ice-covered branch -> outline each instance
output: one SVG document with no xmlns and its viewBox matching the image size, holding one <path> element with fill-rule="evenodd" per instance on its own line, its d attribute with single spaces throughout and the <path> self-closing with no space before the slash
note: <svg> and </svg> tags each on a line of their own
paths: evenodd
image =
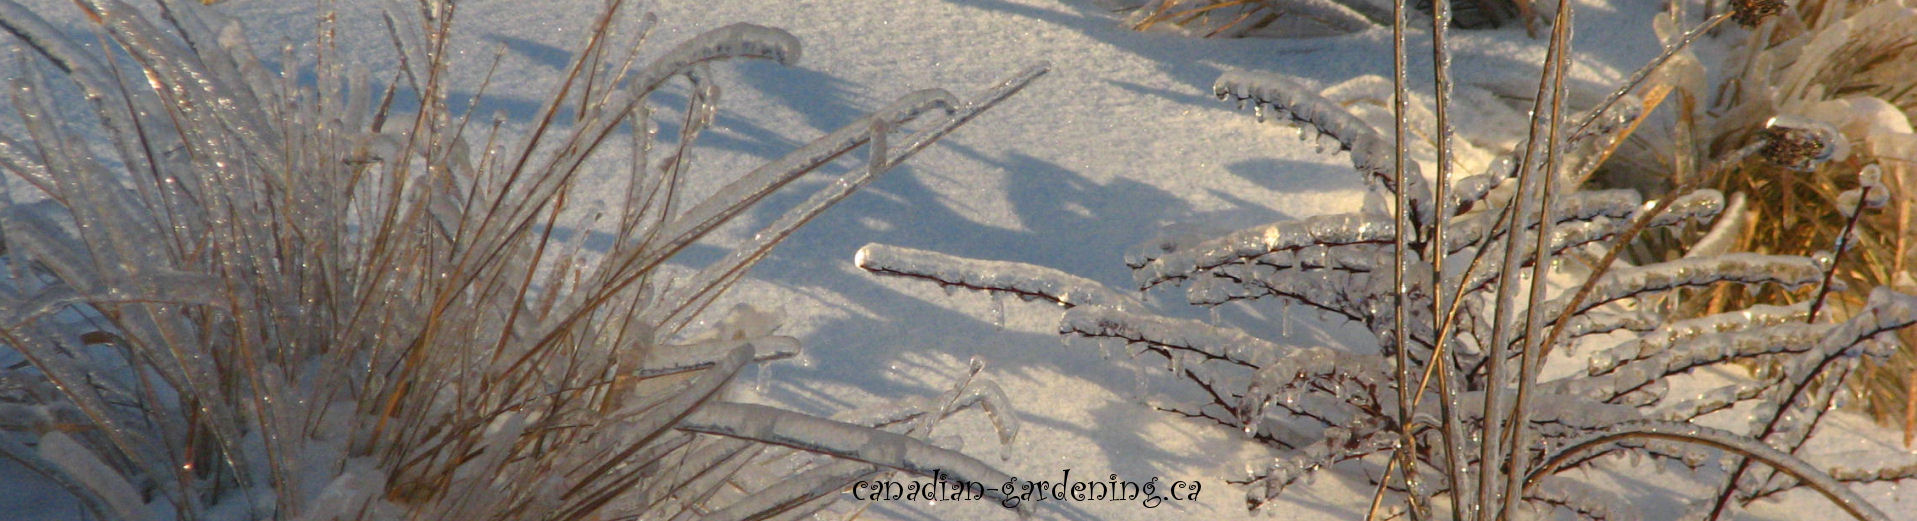
<svg viewBox="0 0 1917 521">
<path fill-rule="evenodd" d="M 1721 339 L 1724 333 L 1749 330 L 1803 321 L 1808 312 L 1803 305 L 1783 307 L 1779 306 L 1759 305 L 1739 311 L 1722 313 L 1674 322 L 1599 353 L 1591 358 L 1587 374 L 1594 376 L 1610 373 L 1625 365 L 1659 357 L 1677 356 L 1669 353 L 1674 350 L 1692 352 L 1686 357 L 1711 359 L 1715 357 L 1695 353 L 1713 351 L 1708 345 L 1690 345 L 1694 341 L 1725 343 Z M 1769 353 L 1768 348 L 1758 349 L 1753 346 L 1749 352 L 1729 352 L 1727 356 L 1752 356 Z M 1667 366 L 1674 365 L 1668 362 L 1660 365 Z"/>
<path fill-rule="evenodd" d="M 1685 287 L 1698 287 L 1721 282 L 1748 284 L 1770 283 L 1794 287 L 1815 283 L 1822 275 L 1823 270 L 1808 258 L 1790 256 L 1735 253 L 1711 257 L 1679 259 L 1642 267 L 1624 267 L 1608 270 L 1576 312 L 1585 311 L 1603 304 L 1625 298 Z M 1545 310 L 1549 315 L 1557 315 L 1574 296 L 1566 296 L 1544 302 Z"/>
<path fill-rule="evenodd" d="M 1314 217 L 1299 221 L 1285 221 L 1243 229 L 1217 238 L 1190 245 L 1183 249 L 1162 255 L 1134 271 L 1134 278 L 1141 287 L 1150 287 L 1169 281 L 1183 279 L 1201 271 L 1283 250 L 1294 250 L 1312 247 L 1331 247 L 1354 245 L 1390 245 L 1393 227 L 1389 216 L 1377 214 L 1339 214 Z M 1337 263 L 1337 253 L 1327 255 L 1326 265 Z"/>
<path fill-rule="evenodd" d="M 1241 109 L 1247 101 L 1252 102 L 1255 115 L 1262 121 L 1267 117 L 1267 110 L 1275 117 L 1299 122 L 1337 140 L 1344 149 L 1350 152 L 1353 167 L 1367 179 L 1379 181 L 1386 189 L 1394 192 L 1398 189 L 1399 179 L 1407 179 L 1411 188 L 1407 195 L 1413 203 L 1417 214 L 1429 215 L 1430 189 L 1419 173 L 1420 169 L 1415 162 L 1406 161 L 1406 172 L 1396 172 L 1392 145 L 1384 136 L 1344 108 L 1281 76 L 1242 71 L 1229 71 L 1214 82 L 1213 92 L 1221 100 L 1235 98 Z"/>
<path fill-rule="evenodd" d="M 709 368 L 720 362 L 735 349 L 745 347 L 754 361 L 768 361 L 793 357 L 799 354 L 800 345 L 797 339 L 783 336 L 767 336 L 762 338 L 714 341 L 682 345 L 665 345 L 652 347 L 646 351 L 647 357 L 642 366 L 632 371 L 631 376 L 645 378 L 705 369 Z"/>
<path fill-rule="evenodd" d="M 1059 330 L 1060 334 L 1075 334 L 1090 337 L 1120 338 L 1130 342 L 1142 342 L 1170 349 L 1188 350 L 1249 367 L 1264 367 L 1281 358 L 1287 358 L 1304 351 L 1325 349 L 1281 345 L 1261 339 L 1239 330 L 1192 320 L 1170 318 L 1149 314 L 1128 312 L 1121 309 L 1101 306 L 1086 306 L 1069 310 L 1060 321 Z"/>
<path fill-rule="evenodd" d="M 1526 499 L 1569 510 L 1580 518 L 1595 521 L 1636 521 L 1640 518 L 1635 511 L 1627 508 L 1612 508 L 1629 504 L 1629 502 L 1605 490 L 1579 482 L 1557 479 L 1546 479 L 1539 483 Z"/>
<path fill-rule="evenodd" d="M 962 258 L 923 250 L 879 244 L 868 244 L 857 251 L 854 262 L 857 267 L 879 274 L 925 279 L 941 284 L 983 291 L 1006 293 L 1029 299 L 1044 299 L 1065 307 L 1084 306 L 1107 306 L 1121 308 L 1137 308 L 1137 301 L 1097 282 L 1056 270 L 1023 263 Z"/>
</svg>

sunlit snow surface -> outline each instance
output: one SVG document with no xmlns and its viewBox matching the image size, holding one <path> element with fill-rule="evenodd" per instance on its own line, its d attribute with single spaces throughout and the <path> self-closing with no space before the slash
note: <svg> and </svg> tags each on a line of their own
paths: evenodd
<svg viewBox="0 0 1917 521">
<path fill-rule="evenodd" d="M 660 18 L 651 51 L 724 24 L 747 22 L 784 28 L 798 37 L 804 49 L 797 67 L 739 63 L 716 68 L 728 88 L 715 127 L 706 133 L 691 190 L 710 190 L 729 178 L 912 91 L 933 86 L 973 92 L 1040 60 L 1055 64 L 1048 76 L 831 210 L 786 241 L 728 299 L 784 312 L 782 333 L 799 338 L 807 355 L 738 382 L 741 397 L 823 416 L 943 392 L 977 359 L 1007 394 L 1024 427 L 1007 447 L 984 416 L 967 412 L 941 427 L 964 440 L 965 450 L 1017 478 L 1103 480 L 1202 482 L 1200 498 L 1146 507 L 1139 502 L 1045 502 L 1036 512 L 1044 519 L 1362 519 L 1370 490 L 1360 476 L 1325 475 L 1258 514 L 1245 512 L 1242 489 L 1228 483 L 1268 449 L 1245 442 L 1238 432 L 1152 410 L 1136 398 L 1141 379 L 1090 342 L 1060 343 L 1057 307 L 967 292 L 945 293 L 933 285 L 863 273 L 852 265 L 856 250 L 874 242 L 964 256 L 1034 263 L 1117 287 L 1133 287 L 1123 253 L 1151 237 L 1195 230 L 1226 231 L 1275 220 L 1353 210 L 1363 203 L 1362 183 L 1343 154 L 1319 154 L 1290 128 L 1260 124 L 1211 97 L 1211 85 L 1226 70 L 1279 71 L 1322 89 L 1368 74 L 1389 74 L 1389 32 L 1379 29 L 1348 36 L 1289 40 L 1201 40 L 1124 30 L 1101 3 L 1085 0 L 861 0 L 813 1 L 699 0 L 640 4 Z M 461 5 L 454 85 L 477 85 L 496 49 L 504 51 L 500 70 L 476 110 L 501 114 L 522 132 L 558 79 L 601 0 L 466 0 Z M 1647 2 L 1580 4 L 1573 100 L 1596 98 L 1656 51 Z M 1459 80 L 1499 94 L 1529 91 L 1544 42 L 1509 29 L 1453 32 Z M 1305 310 L 1226 308 L 1214 319 L 1298 346 L 1370 345 L 1362 331 L 1327 327 Z M 271 47 L 310 39 L 316 1 L 234 0 L 216 7 L 248 21 L 252 41 Z M 1842 416 L 1813 443 L 1813 462 L 1860 465 L 1890 456 L 1909 458 L 1894 433 Z M 1634 472 L 1600 480 L 1655 520 L 1687 510 L 1680 501 L 1707 495 L 1706 485 L 1671 474 Z M 31 474 L 0 462 L 0 518 L 73 519 L 79 514 Z M 378 76 L 395 68 L 375 1 L 340 1 L 345 51 Z M 990 502 L 852 502 L 836 512 L 865 507 L 859 519 L 1015 519 L 1015 514 Z M 687 253 L 703 263 L 799 201 L 793 190 L 773 196 L 748 222 Z M 1465 136 L 1493 147 L 1514 138 L 1515 112 L 1482 107 L 1461 117 Z M 1746 518 L 1828 518 L 1837 514 L 1818 497 L 1801 491 L 1737 514 Z M 1895 518 L 1917 520 L 1917 492 L 1876 485 L 1859 491 Z M 79 32 L 74 7 L 64 0 L 20 2 Z M 584 210 L 614 204 L 617 193 L 576 205 Z M 1699 50 L 1709 64 L 1723 42 L 1706 41 Z M 1144 385 L 1168 384 L 1147 374 Z"/>
</svg>

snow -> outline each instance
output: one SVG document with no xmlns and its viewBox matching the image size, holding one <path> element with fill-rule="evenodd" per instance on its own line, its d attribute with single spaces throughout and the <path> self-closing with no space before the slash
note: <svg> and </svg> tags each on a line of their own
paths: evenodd
<svg viewBox="0 0 1917 521">
<path fill-rule="evenodd" d="M 1079 345 L 1059 345 L 1057 306 L 942 292 L 935 285 L 863 273 L 852 262 L 862 244 L 880 243 L 953 255 L 1033 263 L 1114 288 L 1134 287 L 1123 253 L 1157 236 L 1203 229 L 1241 229 L 1283 217 L 1300 218 L 1358 210 L 1366 193 L 1347 152 L 1313 150 L 1286 127 L 1261 123 L 1212 97 L 1212 83 L 1228 71 L 1282 72 L 1320 89 L 1368 75 L 1389 75 L 1389 32 L 1379 29 L 1325 38 L 1208 40 L 1126 30 L 1101 4 L 1082 0 L 973 0 L 803 1 L 704 0 L 641 5 L 658 17 L 651 54 L 707 30 L 741 22 L 786 29 L 799 40 L 796 64 L 729 63 L 712 68 L 724 92 L 687 190 L 710 193 L 756 166 L 922 88 L 974 93 L 1043 62 L 1052 72 L 796 230 L 713 309 L 741 302 L 784 309 L 780 334 L 797 338 L 810 364 L 777 363 L 765 389 L 734 385 L 741 398 L 822 416 L 883 407 L 901 397 L 936 397 L 983 360 L 981 379 L 997 382 L 1022 428 L 1004 448 L 993 418 L 966 412 L 941 425 L 995 471 L 956 461 L 945 472 L 1033 480 L 1083 479 L 1203 483 L 1196 501 L 1167 501 L 1153 508 L 1127 501 L 1046 502 L 1035 509 L 1044 519 L 1243 519 L 1273 515 L 1246 512 L 1241 480 L 1271 454 L 1236 431 L 1154 410 L 1133 398 L 1136 376 Z M 478 108 L 524 130 L 600 6 L 600 0 L 496 1 L 460 2 L 465 44 L 457 49 L 454 85 L 475 85 L 498 49 L 502 67 Z M 1589 53 L 1571 68 L 1572 100 L 1579 107 L 1599 100 L 1658 48 L 1646 3 L 1594 1 L 1580 4 L 1579 51 Z M 1529 90 L 1544 43 L 1514 28 L 1451 32 L 1459 80 L 1484 101 Z M 1334 473 L 1264 508 L 1284 520 L 1361 519 L 1369 491 L 1362 481 Z M 233 0 L 216 8 L 249 20 L 247 39 L 269 48 L 309 37 L 317 1 Z M 817 175 L 802 177 L 750 212 L 749 225 L 727 228 L 686 252 L 701 261 L 760 240 L 751 231 L 782 223 L 783 209 L 804 205 L 795 194 L 832 190 Z M 340 23 L 358 30 L 341 46 L 378 81 L 389 81 L 396 62 L 372 1 L 343 1 Z M 0 462 L 0 511 L 46 520 L 75 517 L 68 499 L 24 470 Z M 1884 429 L 1848 417 L 1825 428 L 1817 452 L 1861 465 L 1887 456 L 1911 457 Z M 1017 516 L 992 502 L 870 502 L 861 519 L 1012 519 Z M 1486 147 L 1511 146 L 1519 108 L 1486 106 L 1460 117 L 1466 138 Z M 1830 504 L 1801 490 L 1755 506 L 1750 518 L 1822 517 Z M 1890 484 L 1857 489 L 1894 519 L 1917 520 L 1917 494 Z M 65 30 L 81 30 L 69 1 L 21 1 Z M 1285 339 L 1303 345 L 1337 344 L 1351 333 L 1325 327 L 1289 327 Z M 1668 486 L 1693 499 L 1709 492 L 1680 478 L 1648 475 L 1620 486 Z M 1280 327 L 1267 316 L 1235 312 L 1226 321 L 1268 333 Z M 781 340 L 756 346 L 764 354 L 789 352 Z M 889 439 L 910 463 L 919 447 Z M 706 417 L 715 428 L 732 419 L 720 410 Z M 577 207 L 617 204 L 618 193 Z M 795 419 L 784 427 L 831 430 Z M 1423 31 L 1410 35 L 1413 49 L 1429 41 Z M 1629 502 L 1644 490 L 1611 490 Z M 663 367 L 714 363 L 660 360 Z M 993 306 L 1004 306 L 1002 325 L 991 319 Z M 1717 43 L 1706 38 L 1699 53 L 1708 56 Z"/>
</svg>

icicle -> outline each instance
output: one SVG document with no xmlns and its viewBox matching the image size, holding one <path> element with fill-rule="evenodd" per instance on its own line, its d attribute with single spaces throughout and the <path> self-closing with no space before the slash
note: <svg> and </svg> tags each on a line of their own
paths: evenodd
<svg viewBox="0 0 1917 521">
<path fill-rule="evenodd" d="M 1291 299 L 1283 299 L 1281 304 L 1280 315 L 1281 329 L 1280 327 L 1281 336 L 1288 338 L 1291 336 L 1290 328 L 1291 318 Z"/>
<path fill-rule="evenodd" d="M 756 394 L 763 396 L 770 387 L 772 368 L 772 364 L 757 364 L 754 379 L 753 389 Z"/>
<path fill-rule="evenodd" d="M 1003 330 L 1005 327 L 1006 314 L 1005 305 L 1001 292 L 990 292 L 990 321 L 996 329 Z"/>
<path fill-rule="evenodd" d="M 1139 349 L 1131 353 L 1131 366 L 1134 377 L 1134 385 L 1130 392 L 1129 398 L 1134 402 L 1143 403 L 1147 402 L 1148 374 L 1149 370 L 1146 365 L 1137 359 L 1139 354 L 1146 352 L 1146 348 L 1141 345 Z"/>
</svg>

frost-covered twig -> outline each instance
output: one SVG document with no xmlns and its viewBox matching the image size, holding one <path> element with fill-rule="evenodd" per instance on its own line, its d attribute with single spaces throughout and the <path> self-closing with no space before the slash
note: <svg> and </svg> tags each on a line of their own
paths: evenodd
<svg viewBox="0 0 1917 521">
<path fill-rule="evenodd" d="M 1234 98 L 1242 109 L 1247 101 L 1251 102 L 1255 117 L 1262 121 L 1270 114 L 1276 118 L 1296 121 L 1336 140 L 1341 148 L 1350 152 L 1352 165 L 1368 182 L 1377 181 L 1387 190 L 1396 192 L 1400 179 L 1405 179 L 1412 188 L 1407 194 L 1418 206 L 1419 213 L 1425 213 L 1422 206 L 1431 200 L 1429 189 L 1417 171 L 1416 163 L 1408 163 L 1402 174 L 1393 164 L 1393 146 L 1378 132 L 1343 108 L 1280 76 L 1231 70 L 1214 82 L 1213 92 L 1220 99 Z"/>
<path fill-rule="evenodd" d="M 868 244 L 856 252 L 854 263 L 857 267 L 876 273 L 926 279 L 937 283 L 982 291 L 1007 293 L 1028 299 L 1043 299 L 1067 307 L 1086 306 L 1137 307 L 1136 300 L 1112 290 L 1099 283 L 1053 269 L 1041 268 L 1022 263 L 965 259 L 928 251 L 881 244 Z"/>
</svg>

